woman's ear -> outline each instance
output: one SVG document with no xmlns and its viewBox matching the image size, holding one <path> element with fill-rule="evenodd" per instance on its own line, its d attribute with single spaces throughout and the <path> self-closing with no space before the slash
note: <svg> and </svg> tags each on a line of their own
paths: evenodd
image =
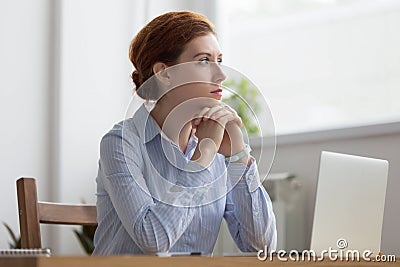
<svg viewBox="0 0 400 267">
<path fill-rule="evenodd" d="M 156 62 L 153 66 L 153 72 L 158 80 L 163 84 L 166 85 L 170 85 L 169 77 L 167 72 L 164 70 L 166 70 L 168 66 L 165 63 L 161 62 Z"/>
</svg>

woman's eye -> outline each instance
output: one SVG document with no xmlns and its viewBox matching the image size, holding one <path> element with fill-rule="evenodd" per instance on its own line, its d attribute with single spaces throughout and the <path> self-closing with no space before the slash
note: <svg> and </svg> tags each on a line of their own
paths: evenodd
<svg viewBox="0 0 400 267">
<path fill-rule="evenodd" d="M 208 64 L 209 64 L 210 61 L 209 58 L 203 58 L 199 60 L 201 64 L 205 64 L 203 65 Z M 222 64 L 222 59 L 220 58 L 219 60 L 218 58 L 216 63 L 218 64 Z"/>
<path fill-rule="evenodd" d="M 200 63 L 203 64 L 208 64 L 209 60 L 208 58 L 202 58 L 201 60 L 200 58 Z"/>
</svg>

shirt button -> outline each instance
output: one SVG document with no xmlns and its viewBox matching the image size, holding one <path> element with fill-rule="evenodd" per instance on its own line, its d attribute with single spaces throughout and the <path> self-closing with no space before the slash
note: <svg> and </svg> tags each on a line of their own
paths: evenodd
<svg viewBox="0 0 400 267">
<path fill-rule="evenodd" d="M 252 179 L 253 181 L 254 175 L 249 175 L 248 178 L 251 182 Z"/>
<path fill-rule="evenodd" d="M 257 211 L 253 213 L 255 214 L 253 215 L 258 216 L 259 214 L 259 212 Z"/>
</svg>

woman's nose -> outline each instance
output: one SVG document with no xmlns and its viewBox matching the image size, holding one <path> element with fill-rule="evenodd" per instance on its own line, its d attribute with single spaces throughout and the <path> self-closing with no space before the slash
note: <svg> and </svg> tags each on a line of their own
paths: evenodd
<svg viewBox="0 0 400 267">
<path fill-rule="evenodd" d="M 217 63 L 213 63 L 212 71 L 213 75 L 213 82 L 218 83 L 222 83 L 227 78 L 221 66 Z"/>
</svg>

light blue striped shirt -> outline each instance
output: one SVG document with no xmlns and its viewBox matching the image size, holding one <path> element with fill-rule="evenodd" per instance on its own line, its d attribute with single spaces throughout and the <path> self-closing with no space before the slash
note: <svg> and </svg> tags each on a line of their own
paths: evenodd
<svg viewBox="0 0 400 267">
<path fill-rule="evenodd" d="M 155 122 L 143 104 L 133 117 L 117 124 L 103 137 L 100 146 L 100 156 L 97 183 L 97 213 L 98 225 L 94 240 L 95 246 L 94 255 L 135 254 L 162 252 L 193 252 L 212 253 L 217 237 L 222 219 L 224 217 L 234 241 L 242 251 L 258 251 L 266 246 L 275 250 L 277 237 L 275 219 L 270 198 L 260 182 L 256 161 L 252 157 L 252 164 L 248 167 L 241 163 L 226 163 L 223 155 L 217 154 L 209 167 L 205 168 L 190 159 L 197 145 L 197 140 L 193 135 L 190 139 L 185 154 L 177 146 L 162 134 Z"/>
</svg>

